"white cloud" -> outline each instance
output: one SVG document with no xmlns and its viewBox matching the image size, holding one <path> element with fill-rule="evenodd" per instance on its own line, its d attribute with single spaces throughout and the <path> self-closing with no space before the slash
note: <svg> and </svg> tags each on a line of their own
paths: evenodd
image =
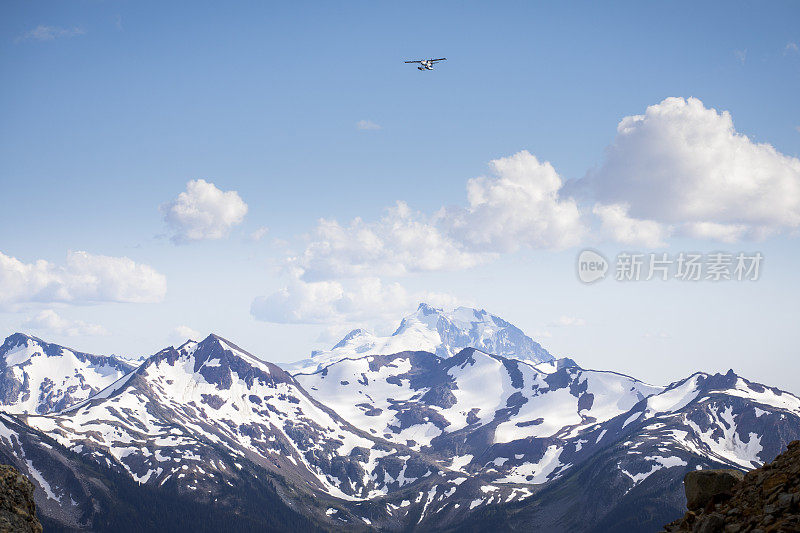
<svg viewBox="0 0 800 533">
<path fill-rule="evenodd" d="M 471 267 L 486 259 L 485 254 L 477 254 L 464 250 L 461 244 L 450 239 L 423 214 L 412 211 L 404 202 L 398 202 L 395 206 L 386 210 L 386 215 L 376 222 L 368 223 L 357 217 L 346 227 L 333 220 L 320 219 L 311 241 L 300 256 L 291 258 L 290 262 L 303 270 L 302 277 L 306 282 L 347 277 L 360 277 L 380 275 L 403 275 L 410 272 L 452 270 Z"/>
<path fill-rule="evenodd" d="M 642 245 L 648 247 L 660 247 L 665 246 L 664 239 L 670 234 L 670 228 L 655 221 L 635 219 L 628 216 L 629 207 L 625 204 L 614 204 L 608 205 L 596 204 L 592 211 L 600 220 L 601 224 L 599 232 L 602 238 L 609 239 L 626 245 Z"/>
<path fill-rule="evenodd" d="M 382 129 L 382 127 L 376 123 L 370 120 L 361 120 L 356 123 L 356 129 L 363 131 L 373 131 Z"/>
<path fill-rule="evenodd" d="M 59 38 L 79 36 L 85 34 L 85 30 L 79 27 L 65 28 L 44 25 L 40 25 L 25 33 L 16 39 L 16 42 L 33 40 L 40 41 L 51 41 Z"/>
<path fill-rule="evenodd" d="M 747 50 L 745 49 L 743 50 L 734 50 L 734 54 L 737 60 L 743 65 L 746 61 L 747 55 Z"/>
<path fill-rule="evenodd" d="M 496 253 L 513 251 L 523 246 L 537 248 L 565 248 L 579 243 L 585 231 L 576 202 L 570 198 L 560 198 L 562 180 L 549 163 L 541 163 L 530 153 L 523 151 L 509 157 L 495 160 L 490 163 L 495 176 L 471 179 L 467 184 L 468 206 L 445 208 L 431 217 L 415 211 L 400 201 L 377 222 L 366 222 L 358 217 L 345 226 L 333 220 L 320 220 L 311 240 L 300 255 L 290 258 L 290 264 L 303 270 L 302 278 L 306 281 L 371 276 L 397 276 L 415 272 L 453 270 L 469 268 L 494 258 Z"/>
<path fill-rule="evenodd" d="M 784 54 L 793 53 L 798 53 L 800 52 L 800 48 L 797 43 L 793 42 L 788 42 L 785 47 L 784 52 Z"/>
<path fill-rule="evenodd" d="M 384 320 L 396 320 L 397 316 L 412 309 L 421 301 L 427 301 L 433 305 L 450 307 L 459 303 L 456 298 L 446 294 L 425 292 L 411 293 L 398 283 L 385 283 L 377 278 L 367 278 L 352 280 L 346 284 L 335 281 L 305 282 L 296 277 L 288 286 L 268 296 L 256 298 L 251 305 L 251 313 L 256 319 L 268 322 L 287 324 L 335 324 L 369 322 Z"/>
<path fill-rule="evenodd" d="M 733 243 L 738 241 L 748 232 L 748 226 L 741 224 L 722 224 L 711 222 L 695 222 L 684 225 L 682 233 L 690 237 L 700 239 L 708 239 L 728 243 Z"/>
<path fill-rule="evenodd" d="M 526 150 L 510 156 L 489 162 L 495 176 L 470 179 L 467 185 L 468 208 L 448 208 L 441 213 L 443 225 L 447 227 L 451 236 L 476 250 L 503 252 L 513 251 L 523 246 L 560 249 L 576 245 L 580 242 L 585 232 L 577 204 L 572 198 L 562 198 L 561 191 L 564 182 L 549 162 L 541 162 Z"/>
<path fill-rule="evenodd" d="M 547 325 L 553 327 L 581 327 L 586 325 L 586 321 L 581 318 L 566 316 L 561 316 L 556 320 Z"/>
<path fill-rule="evenodd" d="M 375 222 L 356 218 L 344 226 L 335 220 L 321 219 L 302 252 L 287 258 L 286 265 L 298 275 L 294 287 L 261 300 L 269 310 L 260 310 L 262 317 L 284 308 L 279 321 L 316 321 L 304 303 L 324 301 L 341 305 L 345 288 L 334 280 L 406 275 L 410 273 L 467 269 L 521 248 L 561 249 L 600 239 L 638 246 L 662 247 L 672 235 L 726 242 L 762 237 L 783 231 L 796 231 L 800 224 L 800 160 L 781 154 L 769 144 L 756 143 L 735 130 L 729 113 L 707 108 L 697 98 L 667 98 L 641 115 L 623 117 L 602 164 L 581 180 L 566 182 L 550 164 L 525 151 L 490 162 L 491 174 L 467 181 L 467 205 L 442 208 L 430 216 L 413 210 L 400 201 Z M 571 193 L 580 193 L 585 203 L 580 206 Z M 323 317 L 335 315 L 337 310 L 322 310 Z"/>
<path fill-rule="evenodd" d="M 24 263 L 18 259 L 0 253 L 0 308 L 26 303 L 42 303 L 61 302 L 79 304 L 103 302 L 118 302 L 149 303 L 163 300 L 166 290 L 166 278 L 149 266 L 137 263 L 126 257 L 112 257 L 92 254 L 82 251 L 69 251 L 64 265 L 56 265 L 45 260 L 38 260 L 33 263 Z"/>
<path fill-rule="evenodd" d="M 267 227 L 261 227 L 251 233 L 248 238 L 253 242 L 257 242 L 261 241 L 264 236 L 266 236 L 269 230 Z"/>
<path fill-rule="evenodd" d="M 194 241 L 223 238 L 228 235 L 232 227 L 241 223 L 248 210 L 248 206 L 241 198 L 236 191 L 222 191 L 212 183 L 200 179 L 187 182 L 187 191 L 180 193 L 175 200 L 160 206 L 166 222 L 174 233 L 171 239 L 175 244 L 182 244 Z"/>
<path fill-rule="evenodd" d="M 696 98 L 668 98 L 658 104 L 648 107 L 644 115 L 626 117 L 618 124 L 616 140 L 608 147 L 605 161 L 599 169 L 590 173 L 581 182 L 589 196 L 603 204 L 626 204 L 629 210 L 600 210 L 599 216 L 605 214 L 613 233 L 614 222 L 633 224 L 627 218 L 677 226 L 676 231 L 714 239 L 755 238 L 800 227 L 800 160 L 780 153 L 769 144 L 754 142 L 735 130 L 729 113 L 707 108 Z M 642 237 L 658 241 L 658 228 L 639 225 L 636 231 L 619 232 L 630 239 Z"/>
<path fill-rule="evenodd" d="M 92 324 L 77 320 L 69 320 L 59 316 L 53 309 L 47 309 L 30 318 L 23 323 L 23 328 L 33 330 L 45 332 L 51 334 L 69 336 L 92 336 L 109 335 L 108 331 L 100 325 Z"/>
<path fill-rule="evenodd" d="M 188 340 L 200 341 L 204 337 L 201 333 L 194 329 L 188 326 L 184 325 L 180 325 L 173 329 L 171 337 L 182 343 Z"/>
</svg>

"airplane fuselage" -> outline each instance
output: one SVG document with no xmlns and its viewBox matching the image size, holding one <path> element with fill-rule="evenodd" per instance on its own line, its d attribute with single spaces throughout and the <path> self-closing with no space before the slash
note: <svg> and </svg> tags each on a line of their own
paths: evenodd
<svg viewBox="0 0 800 533">
<path fill-rule="evenodd" d="M 438 59 L 417 60 L 413 61 L 405 61 L 405 63 L 418 63 L 417 69 L 421 71 L 434 70 L 434 66 L 440 61 L 445 61 L 447 58 L 440 58 Z"/>
</svg>

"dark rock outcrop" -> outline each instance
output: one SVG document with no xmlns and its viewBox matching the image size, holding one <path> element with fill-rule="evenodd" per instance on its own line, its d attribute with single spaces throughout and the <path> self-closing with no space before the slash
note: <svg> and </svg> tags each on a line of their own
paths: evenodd
<svg viewBox="0 0 800 533">
<path fill-rule="evenodd" d="M 0 465 L 0 533 L 42 533 L 42 527 L 36 516 L 36 508 L 33 496 L 34 486 L 27 478 L 10 465 Z"/>
<path fill-rule="evenodd" d="M 737 483 L 726 489 L 731 480 L 725 477 L 724 470 L 713 473 L 692 472 L 685 477 L 687 500 L 692 495 L 688 512 L 681 518 L 665 526 L 665 531 L 671 532 L 734 533 L 757 532 L 800 532 L 800 441 L 792 441 L 785 452 L 778 456 L 774 461 L 748 473 Z M 704 498 L 706 502 L 703 508 L 693 508 L 691 504 L 696 504 Z M 711 487 L 717 487 L 720 491 L 715 493 Z"/>
<path fill-rule="evenodd" d="M 741 471 L 730 469 L 716 469 L 714 470 L 701 470 L 688 472 L 684 478 L 684 485 L 687 502 L 687 507 L 691 510 L 696 510 L 705 507 L 708 502 L 716 498 L 722 500 L 730 497 L 732 488 L 743 479 L 744 475 Z"/>
</svg>

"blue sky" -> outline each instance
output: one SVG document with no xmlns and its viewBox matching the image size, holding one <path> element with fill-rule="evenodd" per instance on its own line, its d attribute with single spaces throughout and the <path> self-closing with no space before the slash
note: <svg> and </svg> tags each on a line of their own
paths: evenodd
<svg viewBox="0 0 800 533">
<path fill-rule="evenodd" d="M 618 370 L 661 384 L 697 370 L 727 371 L 800 393 L 798 283 L 796 278 L 800 139 L 800 6 L 796 3 L 483 3 L 236 3 L 67 2 L 5 2 L 0 10 L 0 186 L 0 251 L 7 259 L 0 274 L 0 330 L 23 330 L 88 351 L 148 354 L 178 340 L 188 330 L 219 333 L 271 361 L 297 360 L 357 324 L 385 331 L 421 298 L 484 307 L 521 327 L 557 355 L 571 356 L 586 367 Z M 610 259 L 622 250 L 763 252 L 762 278 L 752 283 L 604 282 L 586 287 L 575 279 L 574 260 L 583 247 L 599 248 Z M 192 179 L 207 182 L 209 223 L 185 216 L 179 196 Z M 338 222 L 337 237 L 377 236 L 383 249 L 332 243 L 330 233 L 320 233 L 319 219 Z M 401 61 L 430 56 L 449 58 L 435 72 L 420 72 Z M 535 205 L 504 195 L 503 182 L 550 199 Z M 647 115 L 624 140 L 616 128 L 625 117 Z M 467 198 L 468 180 L 483 176 L 477 187 L 495 203 Z M 624 205 L 630 210 L 615 219 L 596 205 Z M 556 172 L 556 189 L 538 188 L 551 177 L 544 161 Z M 728 112 L 735 130 L 728 140 L 723 112 Z M 266 309 L 251 313 L 251 304 L 266 296 Z M 227 200 L 233 190 L 247 213 Z M 644 194 L 632 194 L 640 178 L 646 185 Z M 506 171 L 489 166 L 492 160 L 506 161 Z M 665 190 L 663 202 L 645 193 Z M 409 215 L 391 208 L 405 201 Z M 525 149 L 533 158 L 511 159 Z M 358 129 L 360 120 L 379 129 Z M 674 141 L 685 133 L 689 147 Z"/>
</svg>

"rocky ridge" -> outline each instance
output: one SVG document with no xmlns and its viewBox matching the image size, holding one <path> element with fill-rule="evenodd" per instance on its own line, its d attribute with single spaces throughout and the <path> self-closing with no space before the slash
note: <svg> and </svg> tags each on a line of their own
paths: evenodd
<svg viewBox="0 0 800 533">
<path fill-rule="evenodd" d="M 8 465 L 0 465 L 0 533 L 12 532 L 19 533 L 42 533 L 42 527 L 36 516 L 36 506 L 34 502 L 34 485 L 16 469 Z"/>
<path fill-rule="evenodd" d="M 800 532 L 800 441 L 792 441 L 785 452 L 781 454 L 772 462 L 746 473 L 738 483 L 726 489 L 728 471 L 691 472 L 687 474 L 684 481 L 690 510 L 681 518 L 665 526 L 666 532 L 743 533 Z M 709 478 L 705 491 L 693 491 L 692 487 L 698 485 L 698 477 L 703 474 Z M 719 490 L 707 490 L 714 487 Z"/>
<path fill-rule="evenodd" d="M 4 411 L 19 414 L 46 414 L 56 412 L 89 398 L 134 369 L 135 365 L 114 356 L 93 355 L 50 343 L 36 337 L 16 332 L 5 339 L 0 348 L 0 403 Z"/>
<path fill-rule="evenodd" d="M 133 532 L 154 529 L 178 531 L 342 529 L 354 531 L 483 531 L 500 525 L 509 530 L 650 532 L 682 513 L 685 503 L 682 481 L 687 472 L 733 469 L 736 474 L 771 461 L 800 435 L 800 397 L 728 374 L 697 373 L 665 386 L 650 385 L 620 373 L 580 368 L 573 360 L 514 356 L 528 353 L 530 339 L 509 324 L 485 312 L 460 308 L 448 316 L 422 305 L 385 343 L 363 344 L 364 332 L 353 332 L 335 346 L 336 360 L 312 371 L 290 373 L 216 335 L 167 348 L 141 360 L 138 367 L 85 398 L 81 382 L 99 387 L 94 370 L 102 368 L 104 381 L 115 377 L 101 358 L 87 369 L 75 351 L 17 333 L 7 340 L 0 356 L 31 393 L 24 408 L 12 397 L 0 414 L 0 462 L 12 465 L 32 480 L 39 518 L 46 529 Z M 70 396 L 71 406 L 43 414 L 40 398 L 53 389 Z M 69 379 L 56 387 L 36 378 L 47 365 Z M 427 342 L 427 349 L 394 351 L 417 343 Z"/>
</svg>

